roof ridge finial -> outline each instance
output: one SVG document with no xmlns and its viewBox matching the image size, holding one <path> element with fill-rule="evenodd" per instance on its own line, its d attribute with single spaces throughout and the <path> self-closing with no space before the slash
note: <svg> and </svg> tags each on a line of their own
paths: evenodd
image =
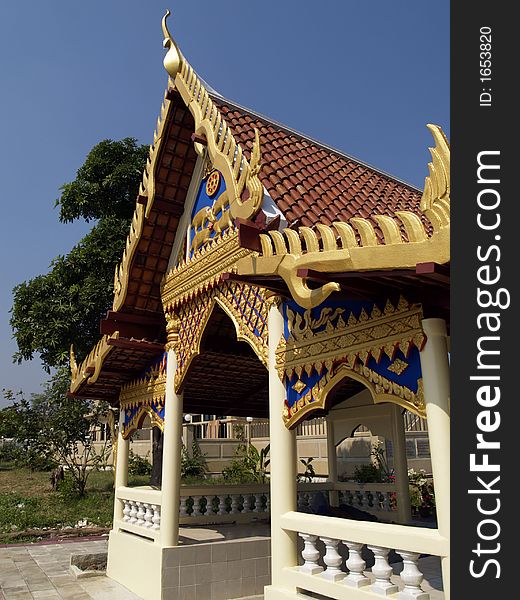
<svg viewBox="0 0 520 600">
<path fill-rule="evenodd" d="M 164 66 L 172 79 L 174 79 L 178 71 L 181 64 L 182 56 L 176 43 L 173 39 L 168 29 L 166 21 L 171 14 L 170 10 L 168 8 L 162 20 L 162 28 L 164 37 L 163 44 L 164 48 L 168 49 L 163 61 Z"/>
</svg>

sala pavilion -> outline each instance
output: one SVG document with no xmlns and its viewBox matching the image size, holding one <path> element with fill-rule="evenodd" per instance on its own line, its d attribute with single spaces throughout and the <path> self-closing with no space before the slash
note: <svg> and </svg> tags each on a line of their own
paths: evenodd
<svg viewBox="0 0 520 600">
<path fill-rule="evenodd" d="M 106 400 L 118 411 L 114 520 L 110 536 L 107 574 L 146 600 L 185 598 L 224 599 L 264 594 L 266 599 L 327 598 L 361 600 L 381 597 L 426 600 L 420 556 L 439 557 L 445 598 L 449 598 L 450 458 L 448 327 L 449 323 L 450 152 L 441 128 L 428 124 L 434 141 L 423 191 L 223 98 L 202 81 L 172 39 L 166 21 L 162 19 L 168 83 L 122 260 L 115 272 L 113 307 L 101 322 L 101 339 L 80 366 L 71 351 L 71 395 Z M 183 413 L 199 413 L 270 418 L 270 474 L 266 485 L 186 488 L 180 484 Z M 394 448 L 395 483 L 353 487 L 338 481 L 334 448 L 360 423 L 384 429 Z M 402 410 L 427 418 L 438 520 L 435 529 L 411 525 Z M 306 419 L 326 415 L 330 473 L 326 483 L 297 484 L 296 426 Z M 162 436 L 162 480 L 160 486 L 128 487 L 129 438 L 147 416 Z M 341 504 L 352 495 L 380 517 L 375 522 L 342 514 Z M 315 490 L 327 498 L 328 510 L 309 509 Z M 217 538 L 190 538 L 190 531 L 219 530 Z M 402 567 L 399 586 L 391 575 L 396 556 Z"/>
</svg>

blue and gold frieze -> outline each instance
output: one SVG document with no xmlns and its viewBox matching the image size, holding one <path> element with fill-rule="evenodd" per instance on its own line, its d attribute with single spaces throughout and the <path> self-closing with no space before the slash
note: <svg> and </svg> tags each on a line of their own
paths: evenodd
<svg viewBox="0 0 520 600">
<path fill-rule="evenodd" d="M 144 418 L 149 415 L 153 427 L 154 425 L 163 430 L 165 401 L 167 353 L 164 353 L 160 358 L 144 370 L 140 376 L 122 388 L 120 396 L 120 406 L 124 413 L 122 433 L 124 439 L 128 438 L 134 431 L 140 427 Z"/>
<path fill-rule="evenodd" d="M 283 304 L 284 334 L 279 344 L 276 355 L 277 371 L 286 388 L 286 399 L 283 411 L 287 427 L 295 427 L 309 412 L 326 407 L 329 393 L 343 377 L 349 377 L 364 384 L 371 392 L 375 402 L 395 402 L 424 417 L 419 352 L 426 340 L 421 327 L 422 310 L 420 306 L 410 304 L 402 297 L 395 306 L 388 300 L 384 306 L 371 302 L 351 302 L 328 301 L 315 308 L 305 309 L 292 301 Z"/>
</svg>

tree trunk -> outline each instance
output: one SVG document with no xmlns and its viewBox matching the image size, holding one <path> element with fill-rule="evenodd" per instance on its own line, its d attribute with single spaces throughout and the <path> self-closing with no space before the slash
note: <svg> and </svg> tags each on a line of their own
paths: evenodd
<svg viewBox="0 0 520 600">
<path fill-rule="evenodd" d="M 163 444 L 163 432 L 157 427 L 153 427 L 152 432 L 152 469 L 150 481 L 150 485 L 160 487 L 162 482 L 162 466 Z"/>
</svg>

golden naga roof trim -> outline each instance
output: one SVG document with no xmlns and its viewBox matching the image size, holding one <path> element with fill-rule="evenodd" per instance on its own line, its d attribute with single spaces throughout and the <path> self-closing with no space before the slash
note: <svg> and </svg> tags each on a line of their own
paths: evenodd
<svg viewBox="0 0 520 600">
<path fill-rule="evenodd" d="M 450 259 L 450 151 L 448 142 L 440 126 L 428 125 L 435 142 L 435 147 L 430 149 L 433 161 L 428 165 L 429 175 L 426 179 L 420 209 L 432 223 L 433 233 L 429 236 L 419 216 L 411 211 L 397 211 L 394 216 L 378 215 L 373 216 L 384 237 L 383 243 L 379 243 L 373 223 L 365 218 L 352 218 L 349 223 L 338 221 L 329 226 L 317 223 L 316 230 L 306 227 L 273 231 L 260 235 L 261 249 L 260 255 L 252 255 L 239 261 L 237 265 L 238 275 L 279 275 L 287 284 L 293 297 L 302 307 L 311 308 L 320 305 L 332 292 L 340 290 L 336 282 L 329 282 L 317 289 L 310 290 L 305 280 L 297 275 L 297 269 L 306 268 L 324 272 L 347 271 L 365 271 L 385 269 L 412 268 L 418 263 L 425 262 L 447 263 Z M 403 228 L 406 234 L 406 240 L 401 234 Z"/>
<path fill-rule="evenodd" d="M 70 352 L 71 381 L 70 390 L 71 393 L 75 394 L 85 382 L 92 384 L 96 382 L 99 376 L 104 361 L 108 354 L 113 350 L 114 346 L 110 345 L 109 340 L 119 339 L 119 330 L 112 334 L 103 336 L 81 364 L 80 366 L 77 365 L 73 345 L 71 345 Z"/>
<path fill-rule="evenodd" d="M 226 190 L 219 198 L 220 209 L 223 213 L 217 224 L 222 229 L 232 220 L 240 217 L 247 219 L 255 215 L 260 208 L 263 197 L 263 187 L 258 177 L 261 158 L 259 133 L 255 130 L 255 139 L 250 161 L 246 159 L 243 149 L 236 140 L 230 128 L 211 98 L 208 91 L 189 63 L 183 56 L 168 30 L 166 20 L 170 13 L 168 10 L 163 18 L 164 47 L 168 49 L 164 61 L 164 65 L 195 121 L 195 133 L 206 138 L 208 151 L 214 168 L 222 172 L 226 185 Z M 247 189 L 248 194 L 243 195 Z"/>
<path fill-rule="evenodd" d="M 135 209 L 121 262 L 115 267 L 114 284 L 114 293 L 113 310 L 117 311 L 121 309 L 125 301 L 128 287 L 130 266 L 142 234 L 145 220 L 149 215 L 155 198 L 155 170 L 163 136 L 165 125 L 171 104 L 165 93 L 153 138 L 153 143 L 149 149 L 149 154 L 143 174 Z M 146 199 L 146 204 L 142 203 L 142 199 Z"/>
</svg>

